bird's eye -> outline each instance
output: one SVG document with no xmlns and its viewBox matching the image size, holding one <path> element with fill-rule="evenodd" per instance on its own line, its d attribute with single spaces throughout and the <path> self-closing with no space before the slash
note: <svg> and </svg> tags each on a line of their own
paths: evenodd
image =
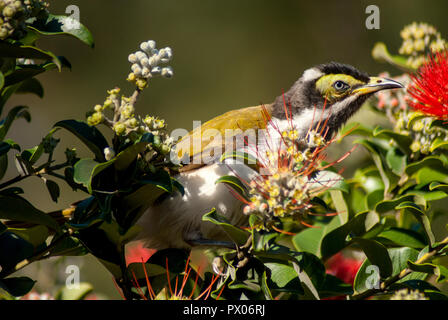
<svg viewBox="0 0 448 320">
<path fill-rule="evenodd" d="M 336 81 L 333 85 L 334 88 L 338 91 L 344 91 L 349 88 L 349 85 L 348 84 L 344 82 L 339 80 L 340 81 Z"/>
</svg>

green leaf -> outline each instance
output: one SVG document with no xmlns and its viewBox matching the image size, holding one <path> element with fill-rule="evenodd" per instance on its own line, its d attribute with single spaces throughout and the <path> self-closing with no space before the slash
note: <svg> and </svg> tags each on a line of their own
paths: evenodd
<svg viewBox="0 0 448 320">
<path fill-rule="evenodd" d="M 386 278 L 390 276 L 392 272 L 392 262 L 390 258 L 387 250 L 385 246 L 374 240 L 360 238 L 356 238 L 352 240 L 359 245 L 362 249 L 371 263 L 379 267 L 380 274 L 381 278 Z"/>
<path fill-rule="evenodd" d="M 0 236 L 0 265 L 2 272 L 6 272 L 5 270 L 13 271 L 17 264 L 30 257 L 34 254 L 35 250 L 34 246 L 30 243 L 19 236 L 8 231 L 1 233 Z"/>
<path fill-rule="evenodd" d="M 50 250 L 49 256 L 80 256 L 88 254 L 87 250 L 81 242 L 80 240 L 74 237 L 65 237 L 65 238 Z"/>
<path fill-rule="evenodd" d="M 234 176 L 227 175 L 221 177 L 217 180 L 216 180 L 215 184 L 222 183 L 223 183 L 229 186 L 242 197 L 247 200 L 248 198 L 248 191 L 246 186 L 242 183 L 240 179 Z"/>
<path fill-rule="evenodd" d="M 29 93 L 34 94 L 41 98 L 43 98 L 44 94 L 44 89 L 40 81 L 34 78 L 31 78 L 22 82 L 16 92 L 18 94 L 25 94 Z"/>
<path fill-rule="evenodd" d="M 400 151 L 399 149 L 395 148 L 391 148 L 387 151 L 386 158 L 386 162 L 389 167 L 392 171 L 394 173 L 399 176 L 403 174 L 407 164 L 407 156 Z"/>
<path fill-rule="evenodd" d="M 325 275 L 325 280 L 321 287 L 319 287 L 319 294 L 321 298 L 327 298 L 337 296 L 342 296 L 354 294 L 353 293 L 352 285 L 344 282 L 338 278 L 330 274 Z"/>
<path fill-rule="evenodd" d="M 0 122 L 0 141 L 4 140 L 14 120 L 24 117 L 25 115 L 23 112 L 27 110 L 29 108 L 25 106 L 16 106 L 9 111 L 6 117 L 6 118 L 1 121 Z"/>
<path fill-rule="evenodd" d="M 275 284 L 275 291 L 284 291 L 286 286 L 292 282 L 299 282 L 298 276 L 296 272 L 293 267 L 287 264 L 274 262 L 269 262 L 264 264 L 266 268 L 268 268 L 271 272 L 270 280 Z M 301 288 L 299 283 L 299 285 L 297 289 Z M 289 291 L 287 287 L 286 289 L 288 291 Z M 304 292 L 301 290 L 298 291 Z"/>
<path fill-rule="evenodd" d="M 59 290 L 55 297 L 56 300 L 83 300 L 87 295 L 93 291 L 93 287 L 90 283 L 82 282 L 72 288 L 73 287 L 68 287 L 66 286 Z"/>
<path fill-rule="evenodd" d="M 49 36 L 56 35 L 67 35 L 72 36 L 80 40 L 89 46 L 93 48 L 94 46 L 94 41 L 92 35 L 88 29 L 83 25 L 73 18 L 68 16 L 59 15 L 55 15 L 49 14 L 46 21 L 36 20 L 35 23 L 27 27 L 40 34 Z"/>
<path fill-rule="evenodd" d="M 353 142 L 363 145 L 369 152 L 371 156 L 373 161 L 378 169 L 380 175 L 385 187 L 385 192 L 390 192 L 397 184 L 399 180 L 399 177 L 393 173 L 390 169 L 383 164 L 383 157 L 389 148 L 383 145 L 378 141 L 372 141 L 364 139 L 360 139 Z"/>
<path fill-rule="evenodd" d="M 116 169 L 121 171 L 127 169 L 132 162 L 136 159 L 139 153 L 143 152 L 146 148 L 148 144 L 152 143 L 154 139 L 153 135 L 149 133 L 145 133 L 145 134 L 140 141 L 122 151 L 116 156 L 114 165 Z"/>
<path fill-rule="evenodd" d="M 380 138 L 392 139 L 397 145 L 404 154 L 408 154 L 409 155 L 411 153 L 410 146 L 412 143 L 412 139 L 407 135 L 401 134 L 391 130 L 384 129 L 378 126 L 379 127 L 376 127 L 373 133 L 374 138 L 375 137 Z"/>
<path fill-rule="evenodd" d="M 391 55 L 388 51 L 386 45 L 382 42 L 377 42 L 372 50 L 372 57 L 376 60 L 382 62 L 386 62 L 406 72 L 413 72 L 417 70 L 407 63 L 408 59 L 404 56 L 396 55 Z"/>
<path fill-rule="evenodd" d="M 53 127 L 61 127 L 66 129 L 79 138 L 95 155 L 97 160 L 101 161 L 105 161 L 104 154 L 104 149 L 109 146 L 106 140 L 99 130 L 95 127 L 88 126 L 86 123 L 80 121 L 72 120 L 64 120 L 56 123 Z"/>
<path fill-rule="evenodd" d="M 241 245 L 245 244 L 250 235 L 250 233 L 231 225 L 229 221 L 223 216 L 218 214 L 214 208 L 212 211 L 203 215 L 202 220 L 210 222 L 221 227 L 230 239 L 237 244 Z"/>
<path fill-rule="evenodd" d="M 342 127 L 339 133 L 338 137 L 344 137 L 347 135 L 357 135 L 366 136 L 368 137 L 372 135 L 372 129 L 367 127 L 360 123 L 356 122 L 351 122 Z M 338 142 L 341 142 L 342 138 L 339 138 Z"/>
<path fill-rule="evenodd" d="M 379 285 L 380 278 L 378 273 L 379 271 L 367 258 L 358 271 L 353 284 L 355 294 L 360 293 L 377 285 Z M 392 277 L 400 273 L 400 272 L 408 267 L 407 264 L 408 260 L 413 261 L 417 260 L 418 255 L 418 251 L 411 248 L 404 247 L 400 248 L 396 248 L 388 249 L 389 256 L 392 263 Z M 425 276 L 420 273 L 415 275 L 409 275 L 400 280 L 399 282 L 403 282 L 412 279 L 421 278 Z"/>
<path fill-rule="evenodd" d="M 431 228 L 431 224 L 428 217 L 415 203 L 409 202 L 405 202 L 400 204 L 395 208 L 398 210 L 404 210 L 412 214 L 420 223 L 425 231 L 425 234 L 427 238 L 428 243 L 432 246 L 435 242 L 435 238 Z"/>
<path fill-rule="evenodd" d="M 4 86 L 5 82 L 5 78 L 3 73 L 1 71 L 0 74 L 0 91 Z"/>
<path fill-rule="evenodd" d="M 422 248 L 426 245 L 425 240 L 420 234 L 414 231 L 406 229 L 400 228 L 390 228 L 380 233 L 377 237 L 381 239 L 382 238 L 392 241 L 396 245 L 414 248 Z"/>
<path fill-rule="evenodd" d="M 51 198 L 54 202 L 57 202 L 60 195 L 60 189 L 58 184 L 52 180 L 46 179 L 45 182 L 47 188 L 50 194 Z"/>
<path fill-rule="evenodd" d="M 437 277 L 436 280 L 439 283 L 441 283 L 448 280 L 448 269 L 442 265 L 438 265 L 430 263 L 426 263 L 418 264 L 411 262 L 413 261 L 407 261 L 408 265 L 409 269 L 410 269 L 417 272 L 426 273 L 430 275 L 434 275 Z"/>
<path fill-rule="evenodd" d="M 382 190 L 376 190 L 370 193 L 365 197 L 366 203 L 367 208 L 370 209 L 370 210 L 375 208 L 384 198 L 384 191 Z"/>
<path fill-rule="evenodd" d="M 350 244 L 347 238 L 349 235 L 353 238 L 354 237 L 361 237 L 374 226 L 369 226 L 369 215 L 374 215 L 375 213 L 364 212 L 359 214 L 350 220 L 345 224 L 333 230 L 326 235 L 324 237 L 321 244 L 321 250 L 322 258 L 326 259 L 332 256 L 343 249 Z"/>
<path fill-rule="evenodd" d="M 6 173 L 8 165 L 8 158 L 6 154 L 0 156 L 0 181 L 3 178 Z"/>
<path fill-rule="evenodd" d="M 412 201 L 414 196 L 410 195 L 405 195 L 392 200 L 385 200 L 378 203 L 375 207 L 375 211 L 381 214 L 382 213 L 387 213 L 387 212 L 395 210 L 396 207 L 400 204 L 404 202 Z"/>
<path fill-rule="evenodd" d="M 48 215 L 34 207 L 26 200 L 18 196 L 0 196 L 0 218 L 5 219 L 16 221 L 27 222 L 35 224 L 47 226 L 56 231 L 60 232 L 60 227 L 56 221 Z"/>
<path fill-rule="evenodd" d="M 9 228 L 8 231 L 12 232 L 33 245 L 36 249 L 37 248 L 45 243 L 50 234 L 48 229 L 46 226 L 42 225 L 38 225 L 33 227 L 27 228 Z"/>
<path fill-rule="evenodd" d="M 242 162 L 247 165 L 251 168 L 257 171 L 258 171 L 259 165 L 257 158 L 246 152 L 237 151 L 233 151 L 231 152 L 227 152 L 222 155 L 219 161 L 224 162 L 229 159 L 240 160 L 238 161 Z"/>
<path fill-rule="evenodd" d="M 92 159 L 80 159 L 74 166 L 74 181 L 85 186 L 90 194 L 93 192 L 92 185 L 94 177 L 110 166 L 115 162 L 115 159 L 105 162 L 99 163 Z"/>
<path fill-rule="evenodd" d="M 441 154 L 440 156 L 429 156 L 418 162 L 408 165 L 405 171 L 407 175 L 411 177 L 416 179 L 417 183 L 422 184 L 429 184 L 435 181 L 443 182 L 444 183 L 448 183 L 448 170 L 445 166 L 445 162 Z"/>
<path fill-rule="evenodd" d="M 448 149 L 448 141 L 444 141 L 446 140 L 439 138 L 437 138 L 432 141 L 429 151 L 432 152 L 439 148 Z"/>
<path fill-rule="evenodd" d="M 321 256 L 321 244 L 322 240 L 325 235 L 341 225 L 341 221 L 338 217 L 334 217 L 330 223 L 323 225 L 319 225 L 319 224 L 312 228 L 308 228 L 302 231 L 295 235 L 292 239 L 294 246 L 298 251 L 305 251 L 313 254 L 319 257 Z"/>
<path fill-rule="evenodd" d="M 52 61 L 58 68 L 60 70 L 62 66 L 61 62 L 58 57 L 49 51 L 45 51 L 39 48 L 33 46 L 27 45 L 21 45 L 8 43 L 2 41 L 0 44 L 0 56 L 2 57 L 15 58 L 19 58 L 38 59 Z"/>
<path fill-rule="evenodd" d="M 143 185 L 130 194 L 125 196 L 120 203 L 120 208 L 127 213 L 129 221 L 131 225 L 136 221 L 146 208 L 154 204 L 155 201 L 164 194 L 173 192 L 173 184 L 170 176 L 165 170 L 161 170 L 150 177 L 144 177 L 140 181 L 141 185 Z"/>
<path fill-rule="evenodd" d="M 13 296 L 18 297 L 20 297 L 26 295 L 33 287 L 36 282 L 36 281 L 33 280 L 27 277 L 12 277 L 10 278 L 1 279 L 0 282 L 0 288 L 4 289 L 6 291 Z"/>
</svg>

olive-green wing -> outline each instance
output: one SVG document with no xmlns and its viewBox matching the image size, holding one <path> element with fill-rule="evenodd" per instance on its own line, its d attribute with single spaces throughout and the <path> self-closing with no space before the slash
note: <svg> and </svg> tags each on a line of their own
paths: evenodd
<svg viewBox="0 0 448 320">
<path fill-rule="evenodd" d="M 230 111 L 212 119 L 192 131 L 181 139 L 176 145 L 176 152 L 181 160 L 189 159 L 189 164 L 188 169 L 200 167 L 206 163 L 208 159 L 216 157 L 216 152 L 219 151 L 221 155 L 224 151 L 228 151 L 235 146 L 235 139 L 254 133 L 259 129 L 264 129 L 271 112 L 271 105 L 258 105 L 260 106 L 249 107 Z"/>
</svg>

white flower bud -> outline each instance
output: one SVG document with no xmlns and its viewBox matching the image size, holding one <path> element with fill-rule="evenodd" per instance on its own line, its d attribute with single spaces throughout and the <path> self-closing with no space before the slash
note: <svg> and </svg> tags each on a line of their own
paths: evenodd
<svg viewBox="0 0 448 320">
<path fill-rule="evenodd" d="M 131 69 L 136 76 L 141 76 L 142 72 L 142 70 L 140 66 L 141 65 L 135 64 L 134 63 L 131 67 Z"/>
<path fill-rule="evenodd" d="M 151 73 L 149 69 L 146 67 L 145 66 L 142 70 L 141 75 L 145 78 L 151 77 Z"/>
<path fill-rule="evenodd" d="M 161 75 L 166 78 L 170 78 L 174 75 L 173 71 L 171 67 L 166 67 L 161 70 Z"/>
<path fill-rule="evenodd" d="M 135 54 L 131 54 L 128 56 L 128 60 L 130 63 L 134 63 L 133 64 L 138 62 L 138 59 L 136 55 Z"/>
<path fill-rule="evenodd" d="M 145 59 L 140 60 L 141 65 L 144 67 L 145 67 L 149 68 L 150 66 L 149 59 L 147 58 L 143 58 Z"/>
<path fill-rule="evenodd" d="M 113 148 L 107 147 L 105 148 L 104 149 L 104 154 L 106 161 L 108 161 L 114 158 L 115 154 L 115 152 Z"/>
<path fill-rule="evenodd" d="M 154 75 L 159 75 L 161 73 L 162 69 L 159 67 L 157 66 L 151 69 L 151 73 Z"/>
<path fill-rule="evenodd" d="M 149 58 L 149 64 L 154 67 L 155 66 L 157 66 L 160 62 L 160 57 L 158 55 L 154 55 Z"/>
<path fill-rule="evenodd" d="M 141 49 L 147 53 L 148 53 L 148 55 L 152 54 L 152 49 L 153 51 L 156 47 L 156 42 L 152 40 L 150 40 L 146 42 L 143 42 L 140 46 Z"/>
<path fill-rule="evenodd" d="M 140 61 L 145 58 L 149 58 L 148 57 L 145 53 L 141 51 L 137 51 L 135 54 L 138 60 Z"/>
</svg>

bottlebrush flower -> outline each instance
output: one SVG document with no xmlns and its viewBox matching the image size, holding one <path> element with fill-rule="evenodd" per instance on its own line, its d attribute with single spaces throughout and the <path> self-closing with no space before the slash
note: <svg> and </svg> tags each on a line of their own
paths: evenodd
<svg viewBox="0 0 448 320">
<path fill-rule="evenodd" d="M 448 119 L 448 52 L 446 49 L 445 51 L 436 53 L 435 56 L 430 56 L 425 64 L 420 69 L 416 75 L 412 75 L 412 82 L 408 90 L 409 95 L 414 99 L 409 101 L 411 107 L 424 113 L 441 119 Z"/>
<path fill-rule="evenodd" d="M 196 272 L 190 267 L 190 257 L 186 261 L 186 266 L 181 279 L 177 275 L 175 278 L 174 285 L 172 285 L 172 278 L 170 275 L 168 263 L 168 257 L 166 260 L 166 265 L 167 285 L 164 289 L 157 293 L 154 290 L 152 286 L 148 275 L 148 271 L 143 259 L 140 261 L 144 271 L 147 290 L 147 294 L 145 294 L 138 281 L 134 271 L 131 272 L 133 277 L 132 281 L 135 288 L 142 300 L 206 300 L 209 298 L 212 291 L 216 286 L 215 285 L 220 276 L 218 275 L 212 275 L 210 283 L 205 285 L 203 290 L 198 294 L 197 292 L 200 269 Z M 189 280 L 190 274 L 196 273 L 194 282 L 193 287 L 189 293 L 186 293 L 186 285 Z M 222 293 L 225 287 L 223 284 L 215 300 L 219 300 Z M 118 285 L 114 282 L 123 299 L 126 299 Z"/>
<path fill-rule="evenodd" d="M 332 275 L 340 279 L 346 283 L 353 285 L 355 277 L 363 261 L 353 258 L 345 257 L 342 253 L 338 253 L 330 258 L 327 262 L 327 273 Z"/>
<path fill-rule="evenodd" d="M 267 134 L 265 146 L 259 150 L 257 146 L 247 146 L 248 151 L 256 157 L 260 167 L 259 175 L 249 181 L 242 181 L 249 188 L 249 197 L 245 199 L 234 193 L 242 201 L 246 203 L 243 214 L 256 216 L 260 218 L 253 224 L 257 230 L 268 230 L 273 229 L 279 232 L 286 233 L 278 227 L 279 219 L 289 217 L 306 226 L 311 226 L 305 222 L 308 215 L 313 215 L 311 200 L 316 196 L 331 187 L 341 179 L 324 170 L 345 159 L 351 152 L 347 153 L 338 160 L 328 164 L 324 162 L 326 157 L 324 152 L 335 140 L 327 137 L 328 131 L 327 123 L 316 109 L 315 115 L 316 119 L 321 118 L 316 128 L 310 127 L 305 137 L 300 137 L 291 120 L 288 128 L 280 129 L 277 123 L 269 117 L 267 112 L 264 113 L 267 128 L 272 128 L 272 132 Z M 287 120 L 291 118 L 286 101 L 284 99 L 284 108 Z M 328 212 L 328 216 L 337 214 Z"/>
</svg>

